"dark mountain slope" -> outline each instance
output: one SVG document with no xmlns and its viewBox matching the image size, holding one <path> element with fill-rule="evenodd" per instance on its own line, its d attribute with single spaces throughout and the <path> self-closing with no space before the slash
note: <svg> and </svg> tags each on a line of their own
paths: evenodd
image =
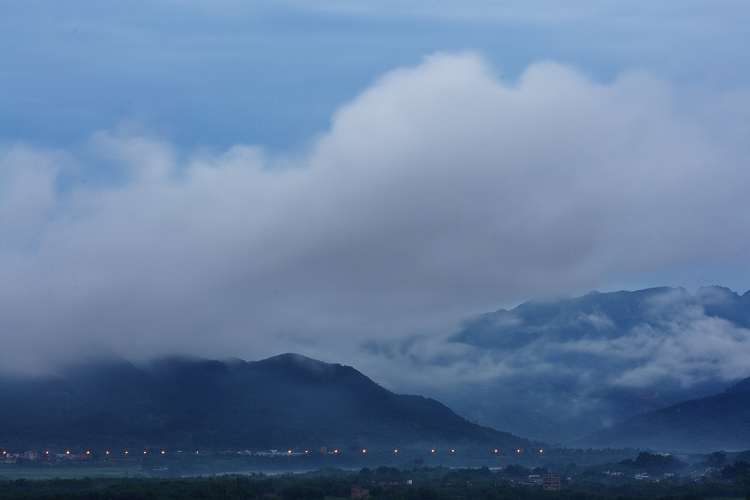
<svg viewBox="0 0 750 500">
<path fill-rule="evenodd" d="M 121 360 L 72 366 L 57 377 L 32 380 L 0 380 L 0 438 L 5 446 L 21 443 L 31 446 L 168 446 L 188 449 L 321 447 L 406 447 L 419 444 L 471 445 L 509 449 L 532 446 L 528 441 L 499 431 L 469 423 L 438 402 L 427 398 L 393 394 L 351 367 L 320 362 L 294 354 L 287 354 L 256 362 L 232 360 L 226 362 L 178 358 L 162 359 L 142 369 Z"/>
<path fill-rule="evenodd" d="M 671 451 L 698 452 L 706 452 L 718 450 L 735 451 L 750 449 L 750 377 L 719 394 L 703 398 L 688 401 L 663 409 L 633 417 L 616 425 L 599 431 L 581 440 L 580 445 L 599 447 L 622 447 L 629 446 Z"/>
</svg>

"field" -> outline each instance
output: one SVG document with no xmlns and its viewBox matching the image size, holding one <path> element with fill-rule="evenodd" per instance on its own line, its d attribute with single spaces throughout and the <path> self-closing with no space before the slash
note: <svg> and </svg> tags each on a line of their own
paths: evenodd
<svg viewBox="0 0 750 500">
<path fill-rule="evenodd" d="M 368 494 L 374 500 L 597 500 L 748 500 L 747 492 L 750 485 L 750 475 L 737 477 L 730 481 L 704 477 L 696 482 L 688 476 L 671 476 L 669 481 L 639 481 L 629 475 L 619 484 L 610 483 L 610 476 L 596 473 L 603 465 L 582 469 L 569 480 L 566 473 L 562 475 L 562 491 L 544 491 L 540 479 L 547 469 L 530 470 L 514 464 L 496 472 L 486 467 L 472 468 L 425 467 L 414 464 L 403 468 L 382 466 L 375 469 L 345 470 L 328 467 L 300 474 L 261 474 L 206 475 L 186 477 L 138 477 L 137 473 L 149 475 L 152 469 L 129 465 L 108 464 L 103 467 L 67 465 L 57 467 L 0 467 L 3 473 L 23 474 L 24 478 L 0 480 L 0 500 L 58 499 L 75 500 L 189 499 L 204 500 L 217 499 L 260 500 L 266 498 L 277 498 L 281 500 L 329 500 L 350 498 L 355 490 Z M 87 476 L 81 479 L 73 479 L 79 475 Z M 55 473 L 54 479 L 44 479 Z"/>
<path fill-rule="evenodd" d="M 141 466 L 140 464 L 114 464 L 110 465 L 88 465 L 82 466 L 28 467 L 6 466 L 0 467 L 0 480 L 12 480 L 22 478 L 32 480 L 40 480 L 60 478 L 63 479 L 75 479 L 88 477 L 93 478 L 115 478 L 138 477 L 148 477 L 148 475 Z"/>
</svg>

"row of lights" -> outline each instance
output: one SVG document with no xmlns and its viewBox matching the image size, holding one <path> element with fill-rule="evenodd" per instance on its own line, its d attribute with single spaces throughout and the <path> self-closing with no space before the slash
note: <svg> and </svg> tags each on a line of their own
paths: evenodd
<svg viewBox="0 0 750 500">
<path fill-rule="evenodd" d="M 367 449 L 363 449 L 361 453 L 366 453 Z M 498 454 L 499 449 L 495 449 L 494 452 Z M 394 449 L 394 453 L 398 453 L 398 449 Z M 431 453 L 435 453 L 435 449 L 431 449 Z M 455 449 L 451 449 L 451 453 L 455 453 Z M 517 453 L 521 453 L 521 449 L 517 449 Z M 292 454 L 292 450 L 288 450 L 288 454 Z M 338 450 L 334 450 L 333 452 L 338 454 Z M 539 453 L 543 453 L 543 452 L 542 448 L 541 450 L 540 448 Z M 308 454 L 308 450 L 305 450 L 304 453 Z M 240 453 L 242 452 L 237 452 Z"/>
<path fill-rule="evenodd" d="M 362 449 L 362 453 L 366 453 L 366 449 Z M 398 453 L 398 449 L 394 449 L 394 453 Z M 431 453 L 435 453 L 435 449 L 431 449 Z M 451 449 L 451 453 L 455 453 L 455 449 Z M 521 449 L 517 449 L 517 453 L 521 453 Z M 539 449 L 539 453 L 543 453 L 543 449 Z M 292 450 L 288 450 L 288 454 L 292 454 Z M 494 452 L 498 454 L 498 449 L 495 449 Z M 66 451 L 66 454 L 69 455 L 71 451 Z M 166 451 L 161 451 L 161 454 L 164 455 Z M 2 451 L 3 455 L 5 455 L 7 451 Z M 108 451 L 104 453 L 108 455 L 111 453 Z M 129 451 L 125 451 L 124 454 L 129 454 Z M 309 450 L 305 450 L 304 453 L 307 454 Z M 333 453 L 338 453 L 337 448 Z M 148 451 L 143 451 L 144 456 Z M 90 451 L 87 451 L 86 454 L 90 454 Z M 46 454 L 49 454 L 49 451 L 46 451 Z M 199 454 L 199 451 L 196 451 L 196 454 Z M 240 453 L 242 452 L 237 452 Z"/>
<path fill-rule="evenodd" d="M 129 454 L 129 451 L 126 450 L 124 453 L 125 454 Z M 147 451 L 143 451 L 144 456 L 146 453 L 147 455 Z M 165 455 L 165 451 L 161 451 L 162 456 L 164 453 Z M 110 452 L 108 451 L 104 452 L 108 455 Z M 198 453 L 197 451 L 196 453 Z"/>
</svg>

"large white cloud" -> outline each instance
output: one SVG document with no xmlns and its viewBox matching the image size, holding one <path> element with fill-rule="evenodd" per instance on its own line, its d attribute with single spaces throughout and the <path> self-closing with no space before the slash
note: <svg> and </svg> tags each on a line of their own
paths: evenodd
<svg viewBox="0 0 750 500">
<path fill-rule="evenodd" d="M 92 135 L 86 157 L 9 145 L 2 151 L 0 203 L 0 332 L 4 343 L 0 363 L 5 367 L 35 364 L 36 360 L 107 348 L 131 357 L 173 352 L 253 358 L 293 350 L 327 360 L 375 368 L 380 362 L 358 358 L 367 342 L 439 337 L 452 332 L 467 315 L 535 296 L 584 291 L 608 283 L 679 267 L 747 267 L 747 157 L 733 136 L 725 142 L 703 127 L 699 117 L 674 106 L 668 86 L 645 75 L 629 74 L 609 84 L 594 83 L 571 68 L 548 62 L 532 65 L 517 82 L 502 82 L 476 54 L 436 54 L 416 67 L 392 71 L 335 114 L 330 128 L 305 155 L 269 158 L 260 148 L 238 145 L 223 153 L 175 151 L 171 145 L 144 134 L 102 131 Z M 66 190 L 56 189 L 55 176 L 79 163 L 90 169 L 97 160 L 128 173 L 121 182 L 80 184 Z"/>
</svg>

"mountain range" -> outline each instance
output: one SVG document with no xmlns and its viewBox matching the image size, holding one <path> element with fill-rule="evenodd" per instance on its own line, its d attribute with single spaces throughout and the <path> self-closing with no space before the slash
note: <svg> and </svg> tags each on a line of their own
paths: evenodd
<svg viewBox="0 0 750 500">
<path fill-rule="evenodd" d="M 486 367 L 476 378 L 433 387 L 412 386 L 407 389 L 439 400 L 470 421 L 553 444 L 567 445 L 590 434 L 639 414 L 667 408 L 682 402 L 714 395 L 750 375 L 750 291 L 740 295 L 726 288 L 713 286 L 700 288 L 694 295 L 683 289 L 666 287 L 606 293 L 592 292 L 579 297 L 526 302 L 510 310 L 501 309 L 469 320 L 448 341 L 455 346 L 456 357 L 436 360 L 442 365 Z"/>
<path fill-rule="evenodd" d="M 503 309 L 468 320 L 447 342 L 456 346 L 456 357 L 438 360 L 446 366 L 458 361 L 493 367 L 495 376 L 410 390 L 428 397 L 393 394 L 350 366 L 321 362 L 291 353 L 259 361 L 164 358 L 138 365 L 118 358 L 76 363 L 49 376 L 30 378 L 0 376 L 0 445 L 68 446 L 75 444 L 129 447 L 153 445 L 186 448 L 348 448 L 459 445 L 512 449 L 537 447 L 537 441 L 566 446 L 638 447 L 669 451 L 737 450 L 750 448 L 750 314 L 750 292 L 740 295 L 722 287 L 705 287 L 692 294 L 682 289 L 656 288 L 631 292 L 597 293 L 545 302 L 527 302 L 511 310 Z"/>
<path fill-rule="evenodd" d="M 450 446 L 472 446 L 511 449 L 532 447 L 528 440 L 468 422 L 437 401 L 419 396 L 397 395 L 381 387 L 352 367 L 321 362 L 295 354 L 284 354 L 260 361 L 250 362 L 238 360 L 221 361 L 177 358 L 161 359 L 142 367 L 120 359 L 74 364 L 55 376 L 28 379 L 6 378 L 0 380 L 0 445 L 7 447 L 31 446 L 64 448 L 85 446 L 89 448 L 169 447 L 176 449 L 254 449 L 322 448 L 361 449 L 369 447 Z"/>
</svg>

